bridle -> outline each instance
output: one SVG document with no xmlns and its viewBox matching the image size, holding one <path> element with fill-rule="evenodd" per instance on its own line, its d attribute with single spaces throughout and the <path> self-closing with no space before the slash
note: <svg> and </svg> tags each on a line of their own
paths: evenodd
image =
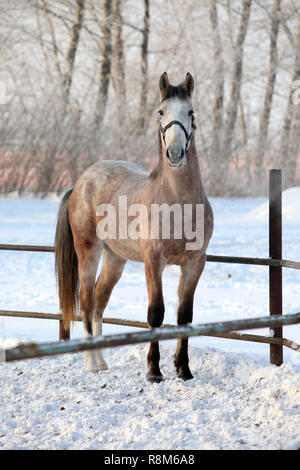
<svg viewBox="0 0 300 470">
<path fill-rule="evenodd" d="M 194 117 L 192 114 L 192 130 L 190 134 L 189 135 L 184 125 L 181 121 L 175 120 L 174 120 L 170 122 L 164 127 L 162 127 L 161 121 L 160 124 L 160 129 L 165 145 L 166 145 L 165 133 L 171 126 L 176 125 L 180 126 L 184 133 L 186 138 L 186 152 L 188 149 L 189 145 L 192 135 L 194 127 L 195 129 L 194 122 Z"/>
</svg>

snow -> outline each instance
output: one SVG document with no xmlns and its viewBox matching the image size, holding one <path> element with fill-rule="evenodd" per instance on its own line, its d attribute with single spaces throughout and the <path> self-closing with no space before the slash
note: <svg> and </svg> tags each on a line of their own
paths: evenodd
<svg viewBox="0 0 300 470">
<path fill-rule="evenodd" d="M 283 192 L 282 201 L 283 221 L 289 223 L 299 225 L 300 223 L 300 187 L 293 187 L 288 189 Z M 269 211 L 269 205 L 268 201 L 267 201 L 253 210 L 245 216 L 244 221 L 253 222 L 259 221 L 267 223 L 268 219 Z"/>
<path fill-rule="evenodd" d="M 300 395 L 299 390 L 300 373 L 293 364 L 288 363 L 278 368 L 238 354 L 230 354 L 209 348 L 191 349 L 191 364 L 195 377 L 193 381 L 183 382 L 176 378 L 171 362 L 174 348 L 164 343 L 161 347 L 161 362 L 166 381 L 160 384 L 149 384 L 144 379 L 147 346 L 122 347 L 105 353 L 111 369 L 100 374 L 85 373 L 82 354 L 29 361 L 0 366 L 5 377 L 5 384 L 1 392 L 1 416 L 0 449 L 8 449 L 163 449 L 295 449 L 300 447 L 299 424 Z"/>
<path fill-rule="evenodd" d="M 161 367 L 166 380 L 161 384 L 149 384 L 145 381 L 147 346 L 131 346 L 103 351 L 110 370 L 94 375 L 84 371 L 83 353 L 0 364 L 1 391 L 0 406 L 0 449 L 295 449 L 300 447 L 299 427 L 300 392 L 300 353 L 284 348 L 284 363 L 280 368 L 269 365 L 269 345 L 209 337 L 190 339 L 190 364 L 195 380 L 183 382 L 176 378 L 173 363 L 176 341 L 161 342 Z M 268 315 L 268 267 L 207 263 L 196 292 L 194 323 L 250 318 Z M 0 251 L 0 309 L 7 309 L 58 312 L 58 301 L 55 283 L 53 254 Z M 208 253 L 218 255 L 268 257 L 268 229 L 265 217 L 267 200 L 261 198 L 237 200 L 212 199 L 215 218 L 215 229 Z M 0 198 L 0 243 L 53 244 L 58 201 L 53 197 L 43 200 L 12 198 Z M 147 297 L 143 265 L 129 262 L 106 310 L 106 316 L 146 321 Z M 58 321 L 0 317 L 0 347 L 10 347 L 20 341 L 55 341 L 58 337 Z M 283 258 L 299 261 L 300 245 L 299 233 L 300 225 L 299 214 L 300 188 L 292 188 L 283 193 L 284 224 L 283 229 Z M 165 323 L 176 323 L 177 288 L 179 271 L 177 267 L 167 267 L 163 280 L 166 309 Z M 283 271 L 284 289 L 284 313 L 299 312 L 299 271 L 288 269 Z M 300 325 L 284 327 L 284 336 L 300 343 Z M 104 323 L 103 334 L 111 334 L 135 330 Z M 78 323 L 72 332 L 72 338 L 83 337 L 82 325 Z M 268 334 L 268 329 L 250 332 Z"/>
</svg>

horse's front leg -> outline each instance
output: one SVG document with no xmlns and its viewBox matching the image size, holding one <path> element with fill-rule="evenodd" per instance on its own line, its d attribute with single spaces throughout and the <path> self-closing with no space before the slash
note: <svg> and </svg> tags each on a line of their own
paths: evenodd
<svg viewBox="0 0 300 470">
<path fill-rule="evenodd" d="M 148 294 L 148 316 L 147 318 L 149 327 L 152 328 L 160 327 L 163 322 L 165 310 L 162 289 L 162 272 L 165 265 L 159 257 L 152 256 L 148 256 L 145 260 L 145 270 Z M 163 377 L 159 367 L 160 356 L 159 349 L 159 342 L 152 342 L 150 346 L 147 358 L 148 364 L 147 380 L 151 382 L 162 382 Z"/>
<path fill-rule="evenodd" d="M 179 302 L 177 314 L 177 325 L 185 325 L 192 322 L 193 318 L 193 313 L 194 293 L 200 277 L 204 268 L 206 258 L 204 254 L 201 258 L 197 257 L 187 262 L 181 266 L 181 277 L 178 290 Z M 178 339 L 174 362 L 178 377 L 187 380 L 194 378 L 189 368 L 188 347 L 188 338 Z"/>
</svg>

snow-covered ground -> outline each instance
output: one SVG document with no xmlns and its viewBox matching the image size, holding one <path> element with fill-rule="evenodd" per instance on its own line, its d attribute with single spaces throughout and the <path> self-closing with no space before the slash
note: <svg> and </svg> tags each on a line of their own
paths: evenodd
<svg viewBox="0 0 300 470">
<path fill-rule="evenodd" d="M 161 342 L 162 370 L 166 378 L 165 383 L 151 385 L 145 382 L 147 346 L 134 346 L 104 351 L 110 370 L 95 375 L 84 372 L 83 353 L 0 365 L 1 388 L 0 409 L 0 448 L 78 449 L 83 448 L 116 449 L 276 449 L 300 448 L 300 354 L 285 348 L 283 367 L 269 366 L 269 345 L 206 337 L 190 339 L 190 360 L 195 379 L 186 383 L 176 380 L 172 361 L 176 341 Z M 268 314 L 268 267 L 208 263 L 196 291 L 194 323 L 264 316 Z M 0 251 L 0 309 L 58 312 L 58 300 L 55 284 L 53 254 Z M 263 199 L 227 200 L 214 198 L 215 229 L 208 254 L 268 257 L 267 202 Z M 57 200 L 2 198 L 0 202 L 0 243 L 53 244 L 56 217 L 58 206 Z M 128 262 L 121 280 L 115 289 L 106 312 L 106 316 L 146 321 L 147 297 L 143 265 Z M 57 341 L 59 327 L 56 321 L 0 317 L 0 343 L 9 345 L 16 341 Z M 300 188 L 292 188 L 284 193 L 283 202 L 284 217 L 283 258 L 300 261 Z M 163 278 L 166 309 L 165 322 L 175 324 L 176 318 L 178 267 L 167 267 Z M 300 310 L 299 284 L 300 272 L 287 268 L 284 272 L 284 313 L 293 313 Z M 300 325 L 284 327 L 284 336 L 300 343 Z M 104 335 L 124 331 L 124 327 L 104 324 Z M 82 325 L 78 324 L 71 333 L 73 338 L 83 337 Z M 267 333 L 267 330 L 256 330 L 255 333 Z"/>
<path fill-rule="evenodd" d="M 194 380 L 185 383 L 176 378 L 171 362 L 174 348 L 164 343 L 161 348 L 162 368 L 167 380 L 160 384 L 147 384 L 144 379 L 147 346 L 124 347 L 105 353 L 110 366 L 110 371 L 95 375 L 83 371 L 83 357 L 79 354 L 18 363 L 3 366 L 1 371 L 5 386 L 1 385 L 1 409 L 0 448 L 69 449 L 285 449 L 295 449 L 300 447 L 299 424 L 299 371 L 290 362 L 278 368 L 267 366 L 265 361 L 253 360 L 250 356 L 219 351 L 205 347 L 191 350 L 191 366 L 195 376 Z"/>
</svg>

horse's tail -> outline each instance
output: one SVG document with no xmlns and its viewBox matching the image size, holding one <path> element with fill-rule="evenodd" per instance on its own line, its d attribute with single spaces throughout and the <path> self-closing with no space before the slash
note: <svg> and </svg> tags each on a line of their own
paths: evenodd
<svg viewBox="0 0 300 470">
<path fill-rule="evenodd" d="M 70 189 L 64 196 L 61 202 L 58 215 L 55 238 L 55 267 L 57 279 L 60 304 L 60 308 L 63 314 L 64 326 L 65 330 L 68 331 L 77 309 L 78 301 L 78 288 L 79 284 L 78 273 L 78 259 L 74 248 L 73 237 L 69 221 L 68 210 L 68 203 L 73 189 Z"/>
</svg>

